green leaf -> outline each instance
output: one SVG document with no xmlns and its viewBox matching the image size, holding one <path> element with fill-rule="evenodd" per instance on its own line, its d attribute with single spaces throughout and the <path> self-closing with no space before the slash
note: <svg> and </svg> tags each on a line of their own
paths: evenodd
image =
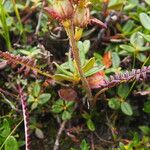
<svg viewBox="0 0 150 150">
<path fill-rule="evenodd" d="M 64 120 L 68 120 L 71 119 L 71 113 L 67 111 L 64 111 L 62 115 L 62 119 Z"/>
<path fill-rule="evenodd" d="M 104 67 L 98 68 L 99 67 L 94 67 L 88 71 L 84 74 L 86 78 L 87 77 L 90 76 L 104 69 Z"/>
<path fill-rule="evenodd" d="M 28 102 L 34 102 L 35 100 L 35 98 L 31 95 L 29 95 L 28 100 Z"/>
<path fill-rule="evenodd" d="M 144 38 L 138 33 L 140 32 L 136 32 L 132 34 L 130 38 L 130 42 L 134 47 L 138 47 L 136 46 L 140 47 L 144 45 Z"/>
<path fill-rule="evenodd" d="M 55 62 L 54 63 L 56 66 L 59 72 L 63 73 L 63 74 L 68 76 L 72 76 L 74 75 L 70 72 L 66 70 Z"/>
<path fill-rule="evenodd" d="M 18 144 L 16 139 L 12 136 L 10 136 L 6 141 L 5 146 L 5 150 L 19 150 Z"/>
<path fill-rule="evenodd" d="M 145 135 L 149 135 L 150 133 L 150 127 L 146 126 L 139 126 L 139 128 Z"/>
<path fill-rule="evenodd" d="M 120 64 L 120 59 L 119 55 L 115 52 L 112 52 L 112 60 L 113 68 L 118 68 Z"/>
<path fill-rule="evenodd" d="M 71 101 L 67 102 L 66 100 L 66 106 L 68 107 L 72 107 L 74 105 L 74 101 Z"/>
<path fill-rule="evenodd" d="M 130 20 L 128 21 L 126 21 L 128 22 L 124 24 L 126 25 L 124 25 L 122 30 L 124 34 L 126 34 L 130 32 L 133 28 L 134 24 L 134 21 Z"/>
<path fill-rule="evenodd" d="M 58 100 L 54 103 L 52 107 L 52 111 L 55 113 L 59 113 L 63 111 L 64 102 L 65 101 L 60 99 Z"/>
<path fill-rule="evenodd" d="M 149 100 L 145 102 L 144 105 L 143 111 L 147 113 L 150 113 L 150 100 Z"/>
<path fill-rule="evenodd" d="M 126 98 L 128 95 L 128 93 L 130 89 L 128 85 L 126 84 L 122 84 L 120 85 L 119 86 L 117 92 L 118 95 L 122 98 Z"/>
<path fill-rule="evenodd" d="M 143 38 L 149 42 L 150 42 L 150 35 L 147 35 L 140 32 L 138 32 L 142 37 L 143 35 Z"/>
<path fill-rule="evenodd" d="M 139 17 L 140 19 L 141 24 L 143 25 L 145 29 L 150 30 L 150 17 L 145 13 L 140 13 Z"/>
<path fill-rule="evenodd" d="M 87 125 L 89 129 L 89 130 L 94 131 L 95 131 L 95 126 L 92 120 L 90 119 L 87 120 Z"/>
<path fill-rule="evenodd" d="M 61 74 L 55 74 L 54 77 L 56 81 L 68 81 L 73 82 L 74 80 L 73 76 L 69 76 Z"/>
<path fill-rule="evenodd" d="M 83 71 L 84 73 L 88 71 L 94 66 L 95 62 L 95 58 L 93 56 L 92 58 L 88 60 L 88 61 L 83 68 Z"/>
<path fill-rule="evenodd" d="M 122 102 L 121 105 L 121 109 L 123 113 L 129 116 L 130 116 L 134 113 L 133 112 L 132 108 L 130 104 L 126 102 Z"/>
<path fill-rule="evenodd" d="M 31 106 L 32 111 L 33 110 L 37 108 L 38 104 L 38 102 L 36 100 Z"/>
<path fill-rule="evenodd" d="M 38 102 L 39 104 L 43 104 L 47 102 L 51 97 L 51 94 L 45 93 L 43 94 L 41 94 L 38 98 Z"/>
<path fill-rule="evenodd" d="M 36 136 L 40 139 L 43 139 L 44 137 L 43 131 L 41 129 L 37 128 L 36 127 L 35 132 Z"/>
<path fill-rule="evenodd" d="M 39 84 L 38 83 L 34 84 L 34 85 L 32 93 L 33 96 L 38 97 L 39 94 L 41 89 Z"/>
<path fill-rule="evenodd" d="M 149 6 L 150 4 L 150 0 L 145 0 L 145 1 Z"/>
<path fill-rule="evenodd" d="M 135 52 L 135 48 L 134 48 L 131 46 L 123 44 L 124 45 L 120 45 L 120 48 L 130 53 L 131 53 Z"/>
<path fill-rule="evenodd" d="M 3 125 L 1 129 L 2 130 L 0 135 L 3 137 L 6 137 L 10 134 L 11 130 L 9 123 L 5 118 L 3 121 Z"/>
<path fill-rule="evenodd" d="M 116 110 L 119 109 L 121 104 L 118 98 L 112 98 L 108 100 L 110 101 L 108 103 L 109 107 Z"/>
<path fill-rule="evenodd" d="M 90 146 L 89 145 L 86 141 L 85 138 L 83 141 L 82 139 L 81 147 L 80 145 L 81 150 L 90 150 Z"/>
<path fill-rule="evenodd" d="M 89 40 L 85 40 L 83 43 L 84 51 L 85 55 L 89 50 L 90 48 L 90 41 Z"/>
</svg>

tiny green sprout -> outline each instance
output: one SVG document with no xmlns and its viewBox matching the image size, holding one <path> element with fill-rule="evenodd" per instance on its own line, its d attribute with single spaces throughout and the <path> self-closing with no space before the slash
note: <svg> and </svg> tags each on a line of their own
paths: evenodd
<svg viewBox="0 0 150 150">
<path fill-rule="evenodd" d="M 58 100 L 53 104 L 52 109 L 53 112 L 56 113 L 60 114 L 62 119 L 64 120 L 68 120 L 71 119 L 73 111 L 74 102 L 72 101 L 65 101 L 61 99 Z"/>
</svg>

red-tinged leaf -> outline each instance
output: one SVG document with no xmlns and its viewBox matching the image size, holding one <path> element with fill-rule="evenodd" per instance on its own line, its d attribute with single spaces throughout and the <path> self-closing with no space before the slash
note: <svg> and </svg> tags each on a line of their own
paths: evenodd
<svg viewBox="0 0 150 150">
<path fill-rule="evenodd" d="M 61 99 L 62 98 L 63 100 L 70 101 L 76 101 L 77 95 L 76 91 L 70 88 L 66 88 L 64 89 L 60 89 L 58 92 L 58 93 Z"/>
<path fill-rule="evenodd" d="M 105 51 L 103 58 L 103 63 L 105 66 L 105 68 L 109 68 L 112 64 L 111 53 L 110 51 L 106 52 Z"/>
<path fill-rule="evenodd" d="M 104 83 L 104 79 L 105 73 L 103 71 L 99 71 L 101 72 L 98 72 L 95 74 L 87 78 L 87 80 L 91 89 L 97 88 L 101 87 L 99 86 Z"/>
<path fill-rule="evenodd" d="M 101 27 L 106 28 L 107 28 L 107 25 L 101 21 L 96 18 L 91 18 L 89 22 L 91 24 L 95 24 Z"/>
</svg>

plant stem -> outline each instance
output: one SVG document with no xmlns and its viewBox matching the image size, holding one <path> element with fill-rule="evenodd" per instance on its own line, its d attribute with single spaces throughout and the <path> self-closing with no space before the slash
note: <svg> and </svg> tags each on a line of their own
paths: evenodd
<svg viewBox="0 0 150 150">
<path fill-rule="evenodd" d="M 0 19 L 2 24 L 3 34 L 4 39 L 5 39 L 8 50 L 11 51 L 12 49 L 10 40 L 9 29 L 7 25 L 6 18 L 6 13 L 4 9 L 2 0 L 0 0 Z"/>
<path fill-rule="evenodd" d="M 87 81 L 86 77 L 84 75 L 82 68 L 80 59 L 79 52 L 77 45 L 77 43 L 75 39 L 74 28 L 71 22 L 72 21 L 66 21 L 68 22 L 64 22 L 63 24 L 69 38 L 70 45 L 72 49 L 74 59 L 76 63 L 77 68 L 82 82 L 82 84 L 86 91 L 86 93 L 88 97 L 89 101 L 92 101 L 93 100 L 93 96 L 92 95 L 91 90 Z"/>
<path fill-rule="evenodd" d="M 18 9 L 16 5 L 16 1 L 14 0 L 12 0 L 13 5 L 15 12 L 17 18 L 20 25 L 20 31 L 23 39 L 23 43 L 27 42 L 26 41 L 26 37 L 24 29 L 20 16 Z"/>
</svg>

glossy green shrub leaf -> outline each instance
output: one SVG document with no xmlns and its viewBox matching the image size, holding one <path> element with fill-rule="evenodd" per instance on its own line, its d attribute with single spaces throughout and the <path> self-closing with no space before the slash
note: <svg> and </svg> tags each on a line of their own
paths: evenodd
<svg viewBox="0 0 150 150">
<path fill-rule="evenodd" d="M 143 25 L 145 29 L 150 30 L 150 17 L 145 13 L 140 13 L 139 17 L 142 25 Z"/>
<path fill-rule="evenodd" d="M 5 150 L 19 150 L 18 144 L 16 139 L 12 136 L 11 136 L 6 140 L 5 144 L 4 148 L 5 146 Z"/>
<path fill-rule="evenodd" d="M 43 94 L 41 94 L 38 98 L 38 103 L 40 104 L 44 104 L 45 103 L 50 99 L 51 95 L 52 94 L 45 93 Z"/>
<path fill-rule="evenodd" d="M 95 131 L 95 126 L 92 120 L 90 119 L 87 120 L 87 125 L 89 129 L 89 130 L 94 131 Z"/>
<path fill-rule="evenodd" d="M 129 116 L 130 116 L 134 113 L 133 112 L 132 108 L 130 104 L 126 102 L 122 102 L 121 105 L 121 109 L 123 113 Z"/>
<path fill-rule="evenodd" d="M 119 86 L 117 92 L 118 95 L 122 98 L 126 98 L 128 95 L 128 93 L 130 89 L 128 85 L 126 84 L 122 84 L 120 85 Z"/>
<path fill-rule="evenodd" d="M 28 102 L 34 102 L 35 100 L 35 98 L 31 95 L 29 95 L 28 100 Z"/>
<path fill-rule="evenodd" d="M 130 42 L 133 46 L 138 47 L 136 46 L 140 47 L 144 45 L 144 38 L 137 32 L 136 32 L 132 34 L 130 38 Z"/>
<path fill-rule="evenodd" d="M 130 20 L 128 21 L 127 21 L 123 27 L 122 31 L 123 31 L 124 34 L 131 33 L 129 32 L 133 29 L 134 25 L 134 21 Z"/>
<path fill-rule="evenodd" d="M 110 100 L 109 98 L 108 106 L 111 108 L 116 110 L 119 109 L 121 104 L 118 98 L 111 98 Z"/>
<path fill-rule="evenodd" d="M 65 101 L 60 99 L 58 100 L 54 103 L 52 107 L 52 111 L 55 113 L 59 113 L 63 111 L 64 102 Z"/>
<path fill-rule="evenodd" d="M 82 140 L 81 147 L 80 145 L 81 150 L 90 150 L 90 146 L 89 145 L 86 141 L 87 140 Z"/>
<path fill-rule="evenodd" d="M 62 118 L 63 120 L 67 120 L 71 119 L 71 113 L 67 111 L 64 111 L 62 114 Z"/>
<path fill-rule="evenodd" d="M 143 111 L 147 113 L 150 113 L 150 100 L 149 100 L 145 102 L 144 105 Z"/>
<path fill-rule="evenodd" d="M 39 94 L 41 89 L 39 84 L 37 83 L 36 83 L 33 88 L 32 94 L 34 95 L 32 96 L 38 97 Z"/>
<path fill-rule="evenodd" d="M 123 44 L 124 45 L 120 45 L 120 48 L 130 53 L 134 53 L 135 52 L 135 48 L 134 48 L 131 46 Z"/>
<path fill-rule="evenodd" d="M 38 105 L 38 101 L 34 101 L 36 102 L 32 103 L 31 108 L 32 110 L 36 109 Z"/>
<path fill-rule="evenodd" d="M 112 64 L 114 68 L 118 68 L 120 64 L 120 59 L 119 55 L 115 52 L 112 52 Z"/>
</svg>

